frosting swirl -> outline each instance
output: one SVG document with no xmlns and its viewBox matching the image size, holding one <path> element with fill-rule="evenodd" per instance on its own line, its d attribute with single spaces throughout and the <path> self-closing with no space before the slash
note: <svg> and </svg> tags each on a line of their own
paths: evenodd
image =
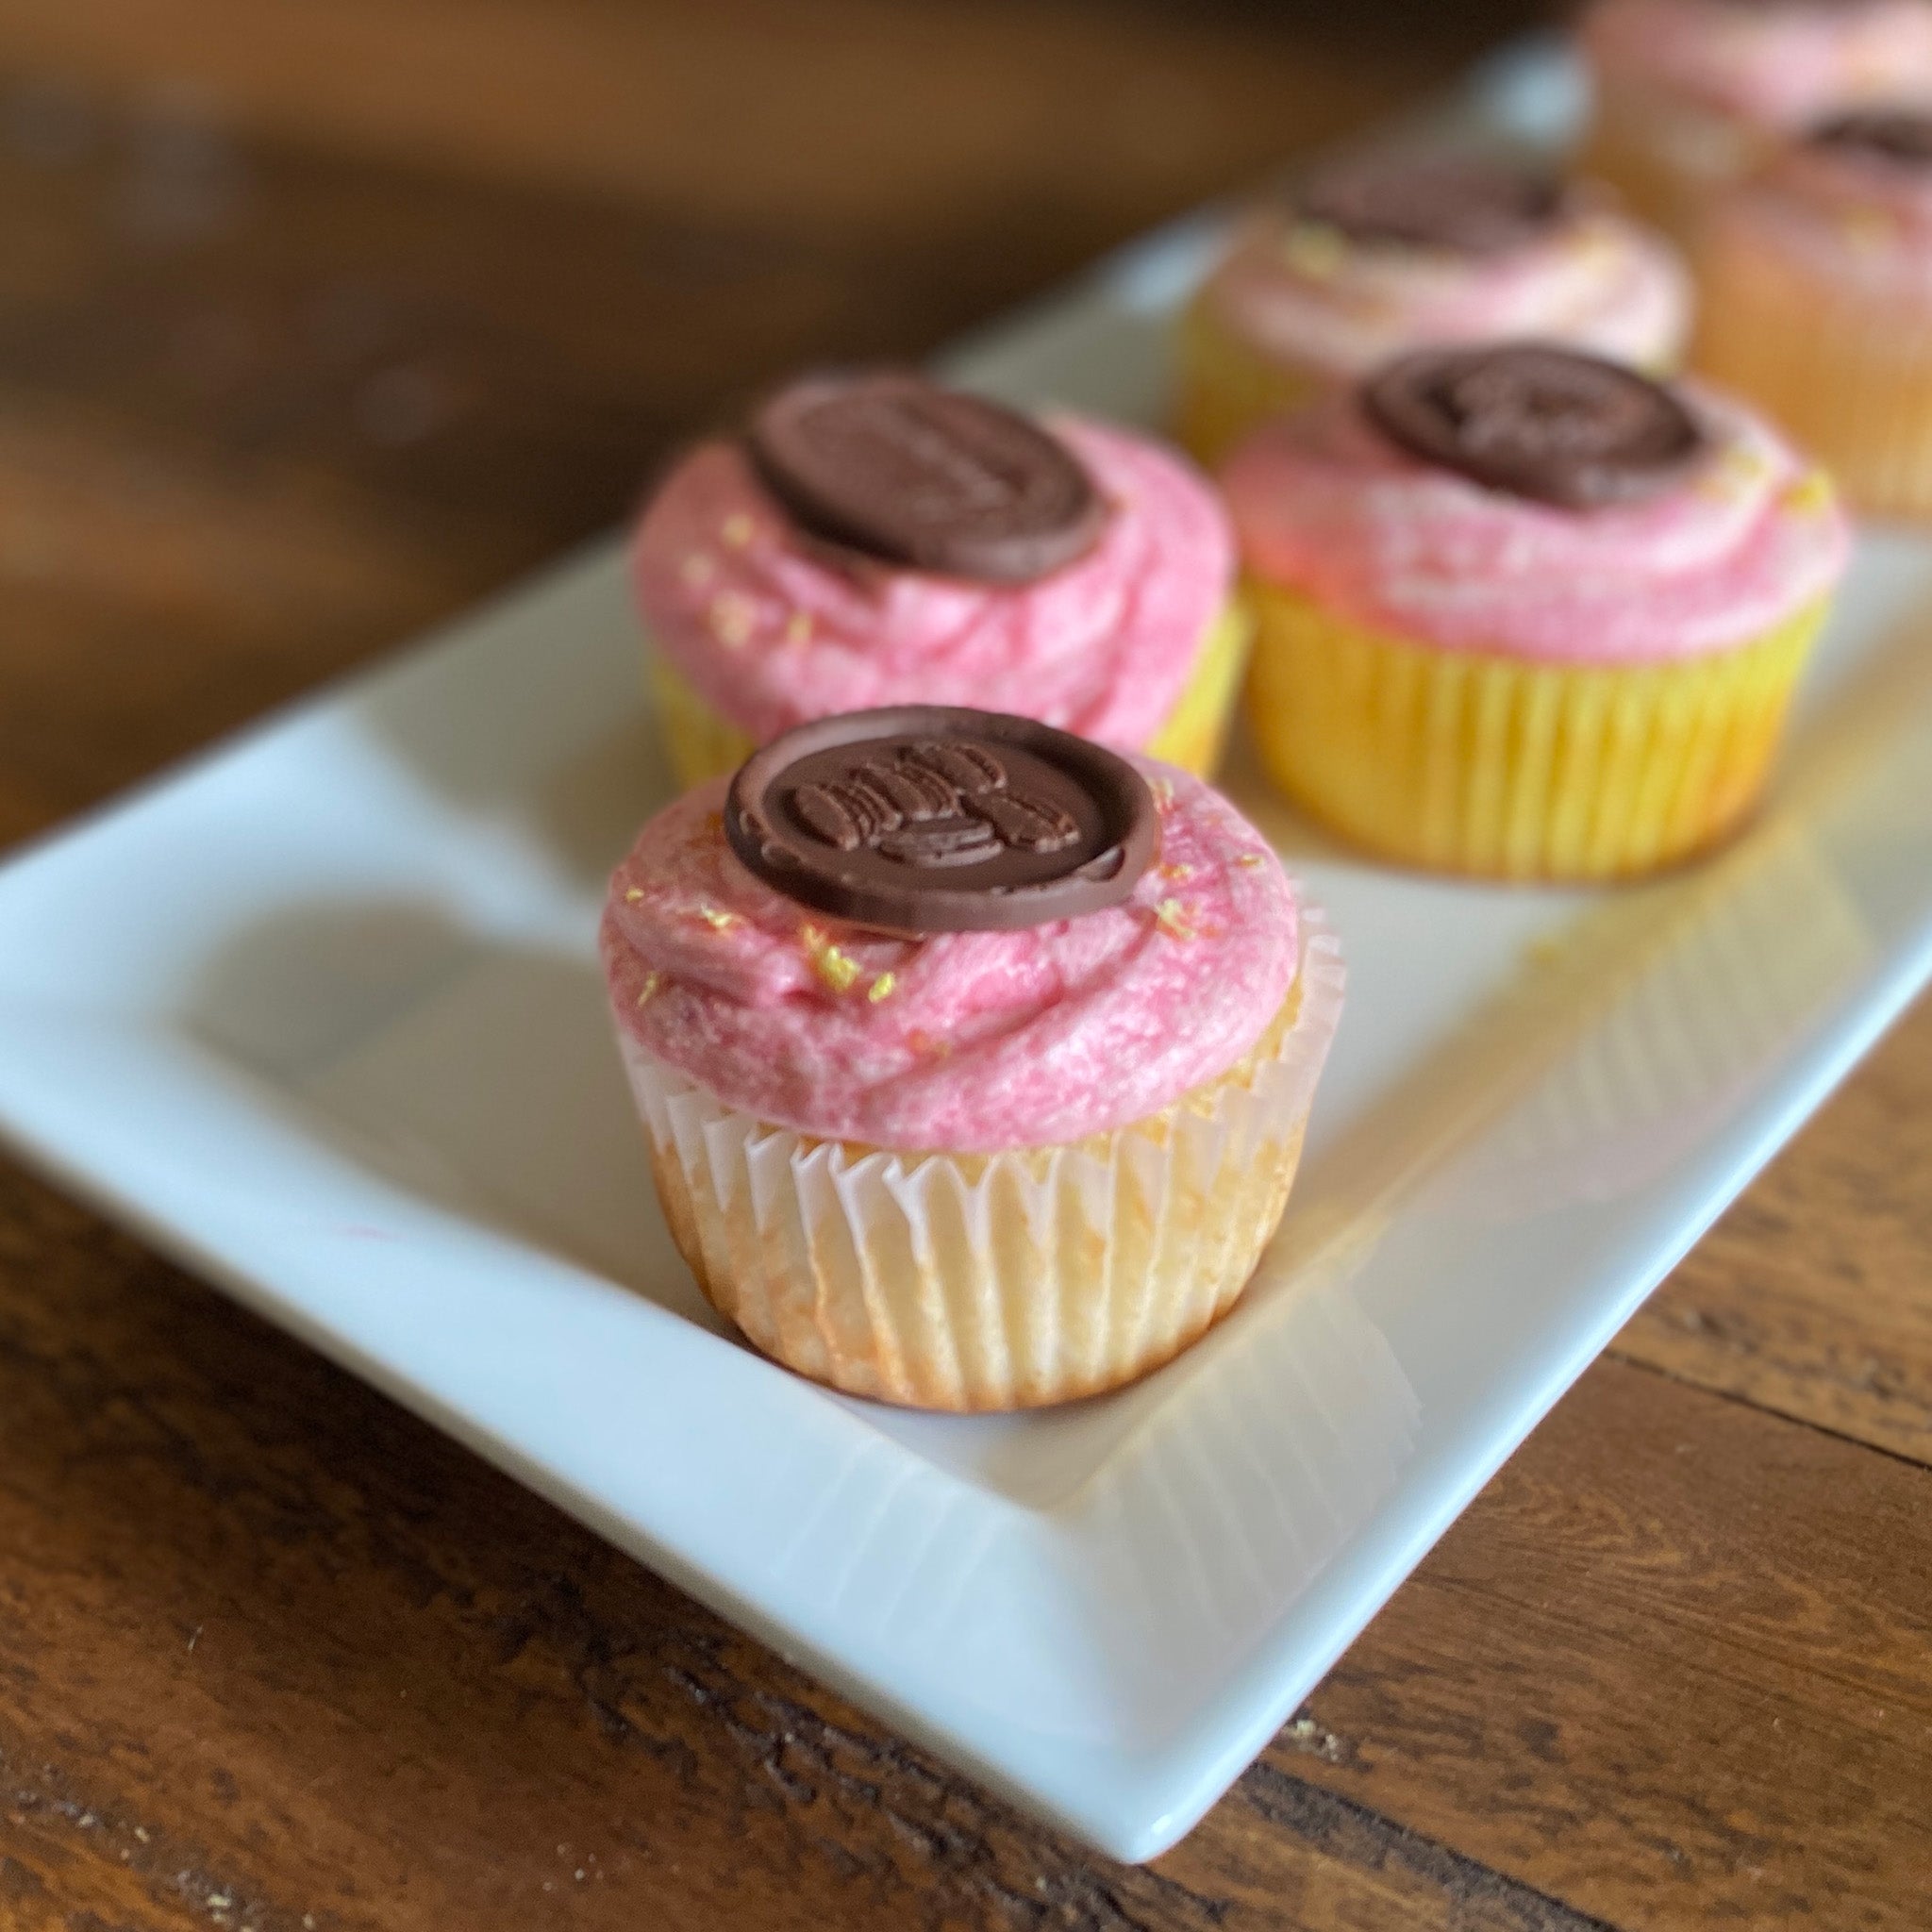
<svg viewBox="0 0 1932 1932">
<path fill-rule="evenodd" d="M 1663 89 L 1752 127 L 1794 130 L 1836 108 L 1913 92 L 1932 95 L 1932 9 L 1922 0 L 1596 0 L 1580 24 L 1580 38 L 1591 64 L 1606 80 L 1643 88 Z"/>
<path fill-rule="evenodd" d="M 1832 589 L 1849 552 L 1846 521 L 1827 482 L 1760 419 L 1717 393 L 1680 386 L 1710 446 L 1707 461 L 1676 489 L 1582 514 L 1488 488 L 1455 471 L 1422 461 L 1387 437 L 1347 395 L 1263 431 L 1238 451 L 1224 476 L 1250 570 L 1262 578 L 1301 589 L 1349 622 L 1451 647 L 1584 664 L 1667 659 L 1734 647 L 1758 636 Z"/>
<path fill-rule="evenodd" d="M 646 1050 L 748 1114 L 811 1134 L 894 1148 L 971 1152 L 1070 1141 L 1149 1116 L 1236 1065 L 1264 1034 L 1296 979 L 1300 928 L 1294 890 L 1268 844 L 1220 794 L 1182 772 L 1135 759 L 1158 803 L 1160 853 L 1119 906 L 1020 929 L 889 938 L 817 915 L 752 876 L 723 834 L 724 780 L 695 789 L 650 820 L 611 883 L 601 934 L 601 950 L 617 1021 Z"/>
<path fill-rule="evenodd" d="M 719 440 L 700 446 L 678 463 L 643 511 L 631 556 L 638 605 L 658 646 L 711 707 L 759 743 L 808 719 L 911 701 L 967 706 L 994 704 L 1125 751 L 1150 742 L 1174 708 L 1230 591 L 1235 551 L 1224 510 L 1193 466 L 1151 439 L 1078 419 L 1054 418 L 1046 426 L 1074 453 L 1109 510 L 1091 550 L 1030 584 L 994 584 L 914 571 L 828 546 L 806 533 L 763 484 L 741 444 Z"/>
<path fill-rule="evenodd" d="M 1790 263 L 1812 284 L 1822 300 L 1844 291 L 1855 300 L 1932 307 L 1932 111 L 1890 108 L 1838 116 L 1819 126 L 1808 139 L 1787 145 L 1757 175 L 1712 200 L 1706 242 L 1713 264 L 1721 256 L 1777 267 Z"/>
<path fill-rule="evenodd" d="M 1681 345 L 1690 309 L 1689 275 L 1668 244 L 1607 208 L 1566 195 L 1540 218 L 1518 219 L 1550 192 L 1547 178 L 1482 163 L 1490 198 L 1471 197 L 1453 220 L 1449 207 L 1466 164 L 1441 158 L 1414 164 L 1413 175 L 1389 162 L 1360 173 L 1361 187 L 1345 191 L 1366 227 L 1375 203 L 1387 209 L 1413 178 L 1422 196 L 1436 195 L 1441 241 L 1424 241 L 1424 219 L 1413 208 L 1401 242 L 1390 232 L 1359 235 L 1321 212 L 1342 191 L 1313 183 L 1299 203 L 1263 210 L 1251 219 L 1204 286 L 1198 301 L 1214 322 L 1259 352 L 1341 384 L 1411 346 L 1523 336 L 1557 340 L 1646 367 L 1671 362 Z"/>
</svg>

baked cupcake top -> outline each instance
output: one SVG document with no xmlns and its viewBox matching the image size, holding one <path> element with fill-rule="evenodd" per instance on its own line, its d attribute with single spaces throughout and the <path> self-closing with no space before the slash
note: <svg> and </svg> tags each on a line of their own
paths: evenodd
<svg viewBox="0 0 1932 1932">
<path fill-rule="evenodd" d="M 1297 977 L 1299 933 L 1295 891 L 1271 848 L 1223 797 L 1188 774 L 1000 714 L 915 707 L 825 721 L 770 745 L 736 776 L 694 790 L 650 820 L 611 883 L 600 942 L 619 1022 L 643 1048 L 745 1113 L 814 1135 L 895 1148 L 976 1152 L 1070 1141 L 1149 1116 L 1235 1067 L 1261 1039 Z"/>
<path fill-rule="evenodd" d="M 1569 341 L 1638 363 L 1668 360 L 1679 347 L 1689 311 L 1689 278 L 1669 244 L 1611 210 L 1601 199 L 1548 175 L 1498 160 L 1452 156 L 1407 156 L 1355 163 L 1315 175 L 1287 202 L 1256 215 L 1205 286 L 1202 300 L 1219 323 L 1256 347 L 1345 380 L 1406 348 L 1426 343 L 1528 334 Z"/>
<path fill-rule="evenodd" d="M 1731 400 L 1695 387 L 1657 385 L 1629 370 L 1553 344 L 1516 342 L 1402 357 L 1352 391 L 1255 435 L 1232 458 L 1224 477 L 1249 566 L 1260 577 L 1302 590 L 1357 625 L 1441 645 L 1576 662 L 1619 662 L 1676 658 L 1735 646 L 1757 637 L 1827 591 L 1841 573 L 1849 545 L 1845 519 L 1826 480 L 1759 419 Z"/>
<path fill-rule="evenodd" d="M 1932 104 L 1923 108 L 1876 108 L 1835 116 L 1779 152 L 1756 176 L 1729 192 L 1719 205 L 1719 217 L 1734 237 L 1741 231 L 1804 262 L 1824 282 L 1902 300 L 1932 303 Z"/>
<path fill-rule="evenodd" d="M 1839 107 L 1907 92 L 1932 92 L 1932 6 L 1925 0 L 1596 0 L 1579 25 L 1580 40 L 1589 62 L 1604 76 L 1659 87 L 1729 117 L 1768 128 L 1796 128 Z"/>
<path fill-rule="evenodd" d="M 1231 586 L 1234 541 L 1207 480 L 1180 456 L 1141 435 L 1063 415 L 1041 424 L 903 372 L 807 378 L 767 401 L 746 439 L 710 441 L 683 458 L 647 506 L 635 541 L 634 577 L 639 605 L 659 648 L 713 708 L 759 742 L 809 719 L 895 703 L 982 704 L 991 701 L 1123 749 L 1148 743 L 1174 708 Z"/>
</svg>

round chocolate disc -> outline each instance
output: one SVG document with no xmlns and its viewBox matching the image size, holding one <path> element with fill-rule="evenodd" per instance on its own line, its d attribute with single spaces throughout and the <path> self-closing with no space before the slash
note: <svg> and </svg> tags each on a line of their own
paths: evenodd
<svg viewBox="0 0 1932 1932">
<path fill-rule="evenodd" d="M 1571 198 L 1559 178 L 1546 173 L 1475 157 L 1399 157 L 1336 167 L 1314 175 L 1295 196 L 1294 210 L 1300 219 L 1335 228 L 1355 241 L 1479 256 L 1503 253 L 1539 239 L 1570 211 Z"/>
<path fill-rule="evenodd" d="M 1808 136 L 1808 144 L 1837 154 L 1874 160 L 1892 167 L 1920 172 L 1932 170 L 1932 107 L 1899 106 L 1869 108 L 1836 115 L 1814 128 Z"/>
<path fill-rule="evenodd" d="M 903 934 L 1015 929 L 1096 911 L 1124 902 L 1158 849 L 1158 817 L 1149 788 L 1131 763 L 1101 746 L 1031 720 L 966 708 L 912 706 L 845 714 L 797 726 L 755 754 L 732 780 L 724 814 L 725 833 L 737 856 L 759 879 L 802 904 L 855 924 Z"/>
<path fill-rule="evenodd" d="M 1641 501 L 1677 485 L 1707 455 L 1708 440 L 1697 420 L 1674 391 L 1618 363 L 1553 344 L 1513 342 L 1467 348 L 1424 350 L 1401 357 L 1371 375 L 1360 392 L 1364 411 L 1383 433 L 1408 452 L 1489 487 L 1563 508 L 1582 509 Z"/>
<path fill-rule="evenodd" d="M 1105 521 L 1105 507 L 1087 471 L 1066 446 L 1027 418 L 984 399 L 940 387 L 908 371 L 824 374 L 796 381 L 766 401 L 756 413 L 748 440 L 749 455 L 762 481 L 803 528 L 823 539 L 891 562 L 935 574 L 1002 583 L 1034 581 L 1090 550 Z"/>
</svg>

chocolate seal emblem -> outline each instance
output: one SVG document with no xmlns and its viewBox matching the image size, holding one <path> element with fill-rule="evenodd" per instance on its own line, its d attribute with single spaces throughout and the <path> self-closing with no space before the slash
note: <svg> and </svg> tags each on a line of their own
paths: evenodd
<svg viewBox="0 0 1932 1932">
<path fill-rule="evenodd" d="M 748 440 L 749 455 L 762 481 L 803 528 L 826 541 L 920 571 L 998 583 L 1026 582 L 1049 574 L 1091 549 L 1104 523 L 1104 506 L 1086 470 L 1063 444 L 1024 416 L 980 398 L 939 387 L 908 371 L 811 376 L 785 388 L 758 409 Z"/>
<path fill-rule="evenodd" d="M 904 934 L 1014 929 L 1092 912 L 1124 902 L 1158 850 L 1158 818 L 1149 788 L 1132 765 L 1107 749 L 1037 722 L 961 708 L 897 707 L 829 718 L 794 728 L 754 755 L 732 781 L 724 813 L 725 833 L 738 858 L 761 880 L 802 904 L 853 923 Z"/>
<path fill-rule="evenodd" d="M 1671 391 L 1622 365 L 1550 343 L 1524 342 L 1416 352 L 1386 365 L 1369 377 L 1360 394 L 1365 412 L 1383 433 L 1408 452 L 1493 489 L 1562 508 L 1583 509 L 1646 500 L 1678 484 L 1708 452 L 1707 437 L 1691 412 Z"/>
<path fill-rule="evenodd" d="M 1828 119 L 1809 132 L 1808 144 L 1834 154 L 1877 161 L 1891 167 L 1920 172 L 1932 171 L 1932 108 L 1898 107 L 1850 111 Z"/>
<path fill-rule="evenodd" d="M 1295 197 L 1294 211 L 1300 220 L 1333 227 L 1355 241 L 1480 256 L 1502 253 L 1538 240 L 1573 210 L 1573 198 L 1555 175 L 1473 157 L 1414 157 L 1341 166 L 1316 175 Z"/>
</svg>

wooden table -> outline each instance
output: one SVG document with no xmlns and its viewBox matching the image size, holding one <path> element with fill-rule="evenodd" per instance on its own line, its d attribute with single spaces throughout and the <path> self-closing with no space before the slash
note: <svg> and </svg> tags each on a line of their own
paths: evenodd
<svg viewBox="0 0 1932 1932">
<path fill-rule="evenodd" d="M 1724 1222 L 1522 1451 L 1200 1830 L 1150 1871 L 1116 1868 L 1016 1817 L 443 1440 L 20 1172 L 0 1164 L 0 1925 L 10 1928 L 841 1927 L 1439 1928 L 1522 1932 L 1719 1924 L 1924 1927 L 1932 1899 L 1932 1008 L 1921 1008 Z M 916 352 L 1154 219 L 1433 85 L 1465 51 L 1413 6 L 1377 38 L 1305 11 L 994 0 L 6 0 L 0 7 L 0 841 L 25 837 L 467 601 L 622 513 L 651 460 L 708 414 L 801 358 Z"/>
</svg>

